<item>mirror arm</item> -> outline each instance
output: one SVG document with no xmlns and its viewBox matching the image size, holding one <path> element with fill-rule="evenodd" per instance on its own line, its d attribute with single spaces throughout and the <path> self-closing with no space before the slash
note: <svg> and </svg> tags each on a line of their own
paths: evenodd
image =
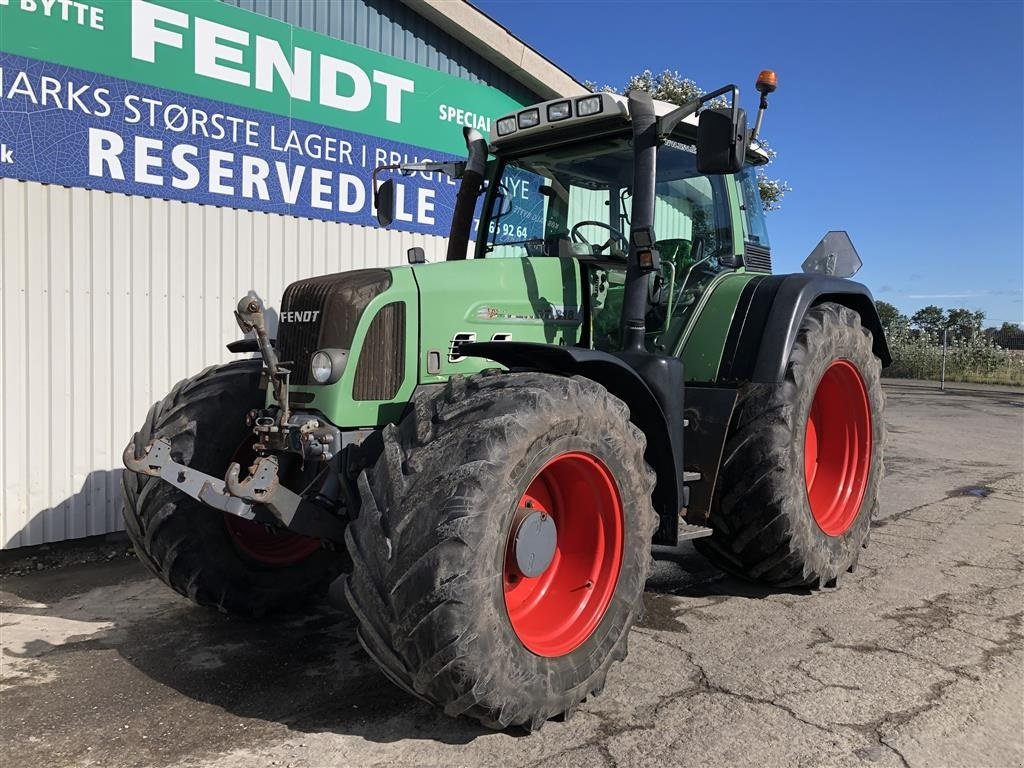
<svg viewBox="0 0 1024 768">
<path fill-rule="evenodd" d="M 739 87 L 734 84 L 730 84 L 708 93 L 701 97 L 701 104 L 707 103 L 717 97 L 725 94 L 731 92 L 732 99 L 731 108 L 731 118 L 734 125 L 736 124 L 738 119 L 739 99 Z"/>
<path fill-rule="evenodd" d="M 687 102 L 665 115 L 658 119 L 658 131 L 659 137 L 665 137 L 669 136 L 683 119 L 697 112 L 702 105 L 703 101 L 700 98 Z"/>
<path fill-rule="evenodd" d="M 729 84 L 685 103 L 658 119 L 658 131 L 659 137 L 666 137 L 670 135 L 684 118 L 696 113 L 704 105 L 717 97 L 731 92 L 732 97 L 731 110 L 731 118 L 735 126 L 738 118 L 739 100 L 739 88 L 734 84 Z"/>
<path fill-rule="evenodd" d="M 453 178 L 461 178 L 467 169 L 467 161 L 438 162 L 430 161 L 407 163 L 383 165 L 374 168 L 371 175 L 371 186 L 374 201 L 377 201 L 382 184 L 379 178 L 381 173 L 387 171 L 397 171 L 403 175 L 408 176 L 418 172 L 429 173 L 438 172 L 443 173 Z M 382 226 L 388 226 L 391 222 L 390 217 L 385 223 L 378 212 L 378 223 Z"/>
<path fill-rule="evenodd" d="M 409 163 L 393 166 L 404 175 L 410 175 L 416 172 L 438 172 L 443 173 L 452 178 L 461 178 L 467 166 L 467 161 L 463 161 L 443 162 L 431 162 Z"/>
<path fill-rule="evenodd" d="M 435 172 L 443 173 L 452 178 L 461 178 L 466 168 L 467 164 L 465 160 L 449 162 L 426 162 L 382 165 L 373 169 L 372 173 L 373 189 L 375 193 L 378 188 L 378 175 L 384 171 L 397 171 L 407 176 L 417 172 L 422 172 L 426 173 Z"/>
</svg>

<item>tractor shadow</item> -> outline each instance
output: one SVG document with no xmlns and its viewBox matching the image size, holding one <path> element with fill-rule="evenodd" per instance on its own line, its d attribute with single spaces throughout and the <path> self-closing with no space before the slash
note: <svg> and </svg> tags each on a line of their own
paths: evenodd
<svg viewBox="0 0 1024 768">
<path fill-rule="evenodd" d="M 122 727 L 144 730 L 153 718 L 173 717 L 174 738 L 149 740 L 146 765 L 168 765 L 188 758 L 280 742 L 282 726 L 295 733 L 348 735 L 381 744 L 411 739 L 461 746 L 496 733 L 465 718 L 452 719 L 391 684 L 362 649 L 356 634 L 356 620 L 347 607 L 337 582 L 327 603 L 258 621 L 241 620 L 195 606 L 154 580 L 136 560 L 122 556 L 117 559 L 71 565 L 2 578 L 4 627 L 20 625 L 21 640 L 2 644 L 3 663 L 24 672 L 4 693 L 5 707 L 25 714 L 17 723 L 3 730 L 12 743 L 24 743 L 56 722 L 80 723 L 69 736 L 69 749 L 91 749 L 93 757 L 108 753 L 110 765 L 121 763 Z M 686 543 L 678 548 L 656 548 L 654 569 L 645 589 L 645 614 L 639 626 L 686 632 L 678 617 L 690 598 L 705 598 L 700 602 L 763 598 L 777 593 L 722 574 Z M 54 627 L 75 624 L 70 636 L 54 637 Z M 83 691 L 85 696 L 67 697 L 68 690 Z M 504 736 L 522 736 L 522 731 L 511 730 Z"/>
<path fill-rule="evenodd" d="M 675 547 L 654 546 L 653 551 L 654 566 L 645 586 L 643 611 L 635 625 L 645 629 L 686 635 L 690 631 L 684 618 L 691 612 L 701 612 L 712 606 L 730 601 L 748 599 L 760 600 L 779 594 L 808 595 L 811 590 L 771 588 L 724 573 L 697 551 L 690 542 L 684 542 Z"/>
<path fill-rule="evenodd" d="M 334 587 L 330 601 L 258 621 L 238 619 L 196 606 L 158 583 L 135 559 L 109 563 L 80 565 L 1 579 L 3 626 L 31 622 L 40 628 L 21 642 L 6 642 L 0 650 L 5 664 L 23 662 L 30 676 L 6 679 L 5 709 L 27 713 L 10 737 L 19 742 L 47 729 L 47 721 L 88 723 L 88 735 L 78 734 L 99 751 L 120 739 L 122 727 L 167 714 L 167 702 L 185 698 L 176 711 L 189 713 L 188 728 L 180 728 L 171 744 L 150 743 L 149 748 L 161 750 L 147 764 L 167 764 L 208 752 L 252 747 L 265 731 L 268 739 L 280 739 L 280 725 L 299 733 L 337 733 L 384 744 L 411 738 L 459 746 L 495 732 L 465 718 L 452 719 L 393 685 L 358 644 L 355 619 Z M 51 627 L 74 621 L 83 633 L 55 642 Z M 69 702 L 67 690 L 82 690 L 86 695 Z M 97 711 L 108 713 L 105 720 L 92 717 Z M 120 764 L 119 756 L 111 756 L 110 764 Z"/>
<path fill-rule="evenodd" d="M 697 551 L 690 542 L 683 542 L 676 547 L 654 546 L 653 551 L 654 566 L 646 584 L 645 591 L 650 594 L 683 598 L 730 598 L 761 599 L 780 594 L 806 595 L 812 592 L 807 589 L 774 588 L 742 579 L 723 572 Z"/>
</svg>

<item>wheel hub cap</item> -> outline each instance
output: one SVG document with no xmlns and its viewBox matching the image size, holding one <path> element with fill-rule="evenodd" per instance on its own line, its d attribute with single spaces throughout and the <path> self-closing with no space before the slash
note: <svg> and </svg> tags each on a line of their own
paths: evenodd
<svg viewBox="0 0 1024 768">
<path fill-rule="evenodd" d="M 553 519 L 546 512 L 528 507 L 521 507 L 520 512 L 521 522 L 512 528 L 516 531 L 514 546 L 516 563 L 521 574 L 527 578 L 534 578 L 541 575 L 550 565 L 555 553 L 557 538 L 557 530 Z"/>
</svg>

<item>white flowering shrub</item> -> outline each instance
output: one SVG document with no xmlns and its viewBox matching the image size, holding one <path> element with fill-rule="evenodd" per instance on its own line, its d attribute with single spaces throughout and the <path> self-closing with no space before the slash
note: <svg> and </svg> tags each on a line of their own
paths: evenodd
<svg viewBox="0 0 1024 768">
<path fill-rule="evenodd" d="M 947 381 L 1024 385 L 1024 350 L 1003 348 L 983 335 L 968 339 L 953 337 L 948 340 L 946 351 L 945 377 Z M 941 375 L 943 348 L 941 335 L 912 331 L 907 324 L 896 322 L 887 329 L 887 338 L 894 363 L 883 372 L 886 377 L 937 380 Z"/>
</svg>

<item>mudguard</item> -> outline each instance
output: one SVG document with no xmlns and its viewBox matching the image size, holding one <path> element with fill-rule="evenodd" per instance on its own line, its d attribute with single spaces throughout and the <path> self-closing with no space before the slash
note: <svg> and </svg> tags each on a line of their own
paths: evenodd
<svg viewBox="0 0 1024 768">
<path fill-rule="evenodd" d="M 656 393 L 635 368 L 621 358 L 607 352 L 577 347 L 566 347 L 536 343 L 509 342 L 477 342 L 459 345 L 460 355 L 489 359 L 511 368 L 523 368 L 561 375 L 580 375 L 600 383 L 612 394 L 625 402 L 630 409 L 631 418 L 647 437 L 645 459 L 658 475 L 653 500 L 661 521 L 654 542 L 676 545 L 680 510 L 686 503 L 683 467 L 683 395 L 682 364 L 678 359 L 643 355 L 651 370 L 646 372 L 660 391 Z M 677 424 L 678 429 L 671 429 L 670 424 Z"/>
<path fill-rule="evenodd" d="M 859 313 L 863 326 L 872 332 L 874 353 L 885 367 L 891 364 L 891 357 L 880 319 L 869 289 L 862 284 L 844 278 L 807 274 L 767 276 L 751 280 L 740 296 L 720 364 L 717 378 L 721 382 L 779 383 L 783 380 L 791 351 L 804 316 L 810 307 L 825 302 L 834 302 L 848 307 Z"/>
</svg>

